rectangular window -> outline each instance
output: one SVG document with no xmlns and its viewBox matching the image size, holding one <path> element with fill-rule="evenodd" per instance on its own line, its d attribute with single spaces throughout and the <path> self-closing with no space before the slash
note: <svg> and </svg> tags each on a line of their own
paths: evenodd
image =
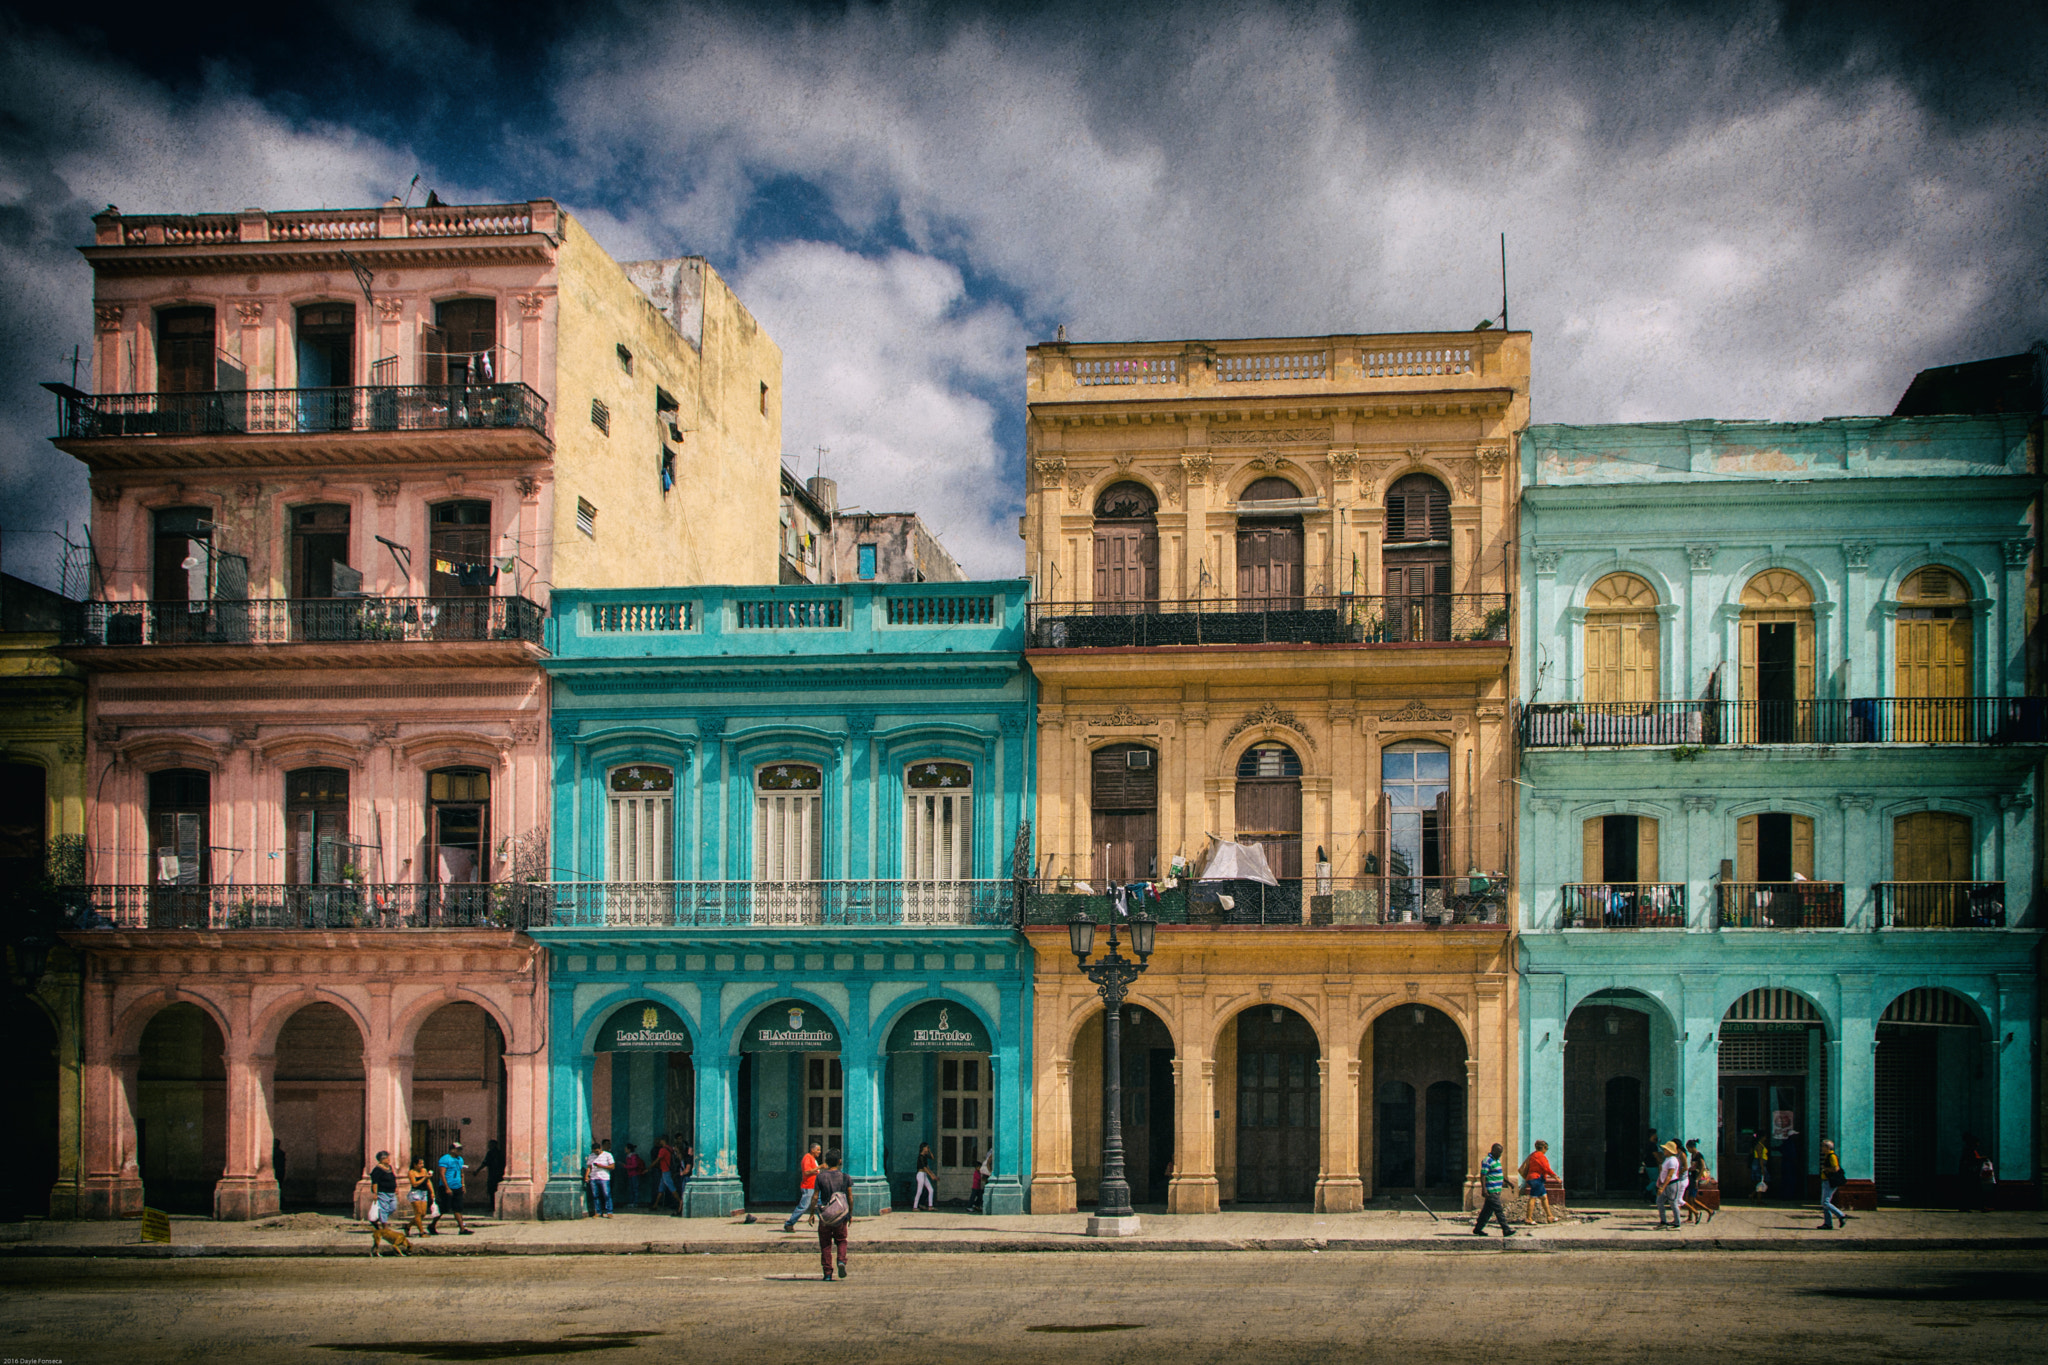
<svg viewBox="0 0 2048 1365">
<path fill-rule="evenodd" d="M 768 415 L 769 386 L 766 382 L 761 382 L 759 391 L 760 411 L 763 416 Z"/>
<path fill-rule="evenodd" d="M 590 418 L 591 424 L 608 436 L 610 416 L 608 405 L 598 398 L 593 398 L 591 403 Z"/>
<path fill-rule="evenodd" d="M 586 500 L 578 498 L 576 515 L 577 529 L 584 534 L 594 538 L 597 509 Z"/>
<path fill-rule="evenodd" d="M 634 357 L 630 349 L 622 343 L 618 343 L 616 347 L 616 353 L 619 365 L 624 373 L 630 376 L 634 371 Z"/>
<path fill-rule="evenodd" d="M 877 546 L 871 542 L 858 545 L 858 575 L 861 580 L 868 581 L 874 580 L 877 575 Z"/>
</svg>

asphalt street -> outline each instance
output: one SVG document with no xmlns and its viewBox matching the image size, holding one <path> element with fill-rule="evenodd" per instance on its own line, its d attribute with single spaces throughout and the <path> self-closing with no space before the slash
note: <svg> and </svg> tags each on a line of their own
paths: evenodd
<svg viewBox="0 0 2048 1365">
<path fill-rule="evenodd" d="M 572 1358 L 598 1365 L 680 1362 L 933 1362 L 1086 1361 L 1274 1363 L 1364 1360 L 1660 1361 L 2028 1361 L 2048 1356 L 2048 1253 L 1504 1253 L 1476 1243 L 1444 1252 L 864 1255 L 856 1244 L 849 1280 L 822 1284 L 813 1261 L 775 1255 L 132 1262 L 62 1258 L 0 1262 L 0 1362 L 269 1362 L 506 1361 Z"/>
</svg>

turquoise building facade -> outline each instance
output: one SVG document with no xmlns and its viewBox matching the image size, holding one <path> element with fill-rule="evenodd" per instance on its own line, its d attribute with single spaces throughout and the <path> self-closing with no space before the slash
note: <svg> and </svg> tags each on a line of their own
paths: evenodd
<svg viewBox="0 0 2048 1365">
<path fill-rule="evenodd" d="M 1530 427 L 1521 449 L 1518 873 L 1523 1147 L 1546 1138 L 1572 1195 L 1638 1195 L 1647 1136 L 1696 1138 L 1729 1195 L 1805 1199 L 1815 1184 L 1820 1139 L 1836 1142 L 1850 1178 L 1875 1181 L 1874 1197 L 1920 1203 L 1967 1196 L 1956 1184 L 1972 1142 L 2009 1186 L 2033 1180 L 2039 869 L 2036 839 L 2044 719 L 2026 672 L 2039 457 L 2030 416 Z"/>
<path fill-rule="evenodd" d="M 683 1203 L 693 1217 L 795 1202 L 800 1158 L 809 1142 L 844 1149 L 858 1213 L 907 1206 L 920 1142 L 934 1147 L 940 1202 L 966 1199 L 974 1170 L 993 1148 L 988 1211 L 1022 1212 L 1030 1152 L 1031 949 L 1017 929 L 1012 859 L 1032 782 L 1032 683 L 1023 665 L 1025 582 L 558 591 L 549 628 L 555 780 L 553 887 L 532 934 L 549 955 L 552 1164 L 542 1216 L 580 1216 L 582 1160 L 596 1138 L 646 1154 L 661 1134 L 694 1145 L 698 1164 Z"/>
</svg>

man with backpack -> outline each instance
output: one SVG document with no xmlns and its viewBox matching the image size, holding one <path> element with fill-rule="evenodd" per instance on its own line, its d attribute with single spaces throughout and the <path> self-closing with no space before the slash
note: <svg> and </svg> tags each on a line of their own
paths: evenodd
<svg viewBox="0 0 2048 1365">
<path fill-rule="evenodd" d="M 837 1247 L 837 1278 L 844 1279 L 847 1274 L 848 1236 L 851 1219 L 851 1180 L 841 1169 L 841 1152 L 834 1148 L 825 1154 L 824 1169 L 817 1174 L 815 1189 L 818 1213 L 818 1233 L 824 1281 L 833 1281 L 833 1248 Z"/>
</svg>

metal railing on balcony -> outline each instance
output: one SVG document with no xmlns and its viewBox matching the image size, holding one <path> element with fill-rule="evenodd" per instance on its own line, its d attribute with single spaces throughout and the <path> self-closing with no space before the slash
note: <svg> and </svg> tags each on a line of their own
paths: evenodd
<svg viewBox="0 0 2048 1365">
<path fill-rule="evenodd" d="M 1719 926 L 1725 928 L 1797 930 L 1845 927 L 1843 883 L 1796 880 L 1788 882 L 1720 882 L 1717 897 Z"/>
<path fill-rule="evenodd" d="M 364 642 L 541 641 L 544 609 L 523 597 L 484 597 L 207 600 L 191 602 L 87 602 L 74 605 L 65 635 L 67 645 L 106 647 L 164 645 L 274 644 Z"/>
<path fill-rule="evenodd" d="M 1295 643 L 1326 644 L 1396 644 L 1508 641 L 1509 595 L 1496 593 L 1374 597 L 1329 595 L 1265 598 L 1233 597 L 1142 602 L 1110 601 L 1035 602 L 1029 605 L 1030 642 L 1037 648 L 1078 648 Z"/>
<path fill-rule="evenodd" d="M 44 385 L 59 397 L 59 439 L 213 435 L 308 434 L 522 428 L 545 434 L 547 403 L 537 392 L 521 382 L 459 385 L 389 385 L 325 388 L 228 390 L 191 393 L 87 394 L 64 385 Z"/>
<path fill-rule="evenodd" d="M 231 931 L 240 930 L 352 930 L 453 928 L 524 929 L 531 908 L 545 906 L 545 897 L 533 883 L 423 884 L 346 884 L 326 885 L 99 885 L 82 888 L 83 908 L 74 927 L 84 930 L 138 929 Z"/>
<path fill-rule="evenodd" d="M 1889 929 L 1962 928 L 2002 928 L 2006 924 L 2005 885 L 1999 882 L 1883 882 L 1872 884 L 1879 927 Z"/>
<path fill-rule="evenodd" d="M 1682 883 L 1580 883 L 1561 886 L 1560 928 L 1571 929 L 1683 929 L 1686 925 L 1686 886 Z"/>
<path fill-rule="evenodd" d="M 2005 698 L 1865 698 L 1797 701 L 1681 700 L 1664 701 L 1531 703 L 1522 709 L 1520 731 L 1523 747 L 1808 744 L 1991 744 L 2040 743 L 2048 738 L 2048 703 L 2038 697 Z"/>
<path fill-rule="evenodd" d="M 1015 883 L 1006 879 L 939 881 L 855 880 L 787 882 L 733 881 L 601 882 L 560 882 L 541 884 L 545 905 L 536 907 L 533 926 L 556 928 L 915 927 L 1010 927 L 1016 915 Z"/>
<path fill-rule="evenodd" d="M 1381 877 L 1287 878 L 1274 887 L 1255 881 L 1186 881 L 1148 894 L 1127 886 L 1120 910 L 1114 889 L 1071 878 L 1047 879 L 1031 884 L 1026 894 L 1025 923 L 1056 926 L 1080 918 L 1100 923 L 1144 914 L 1163 924 L 1318 927 L 1492 925 L 1505 928 L 1505 878 L 1495 877 Z"/>
</svg>

